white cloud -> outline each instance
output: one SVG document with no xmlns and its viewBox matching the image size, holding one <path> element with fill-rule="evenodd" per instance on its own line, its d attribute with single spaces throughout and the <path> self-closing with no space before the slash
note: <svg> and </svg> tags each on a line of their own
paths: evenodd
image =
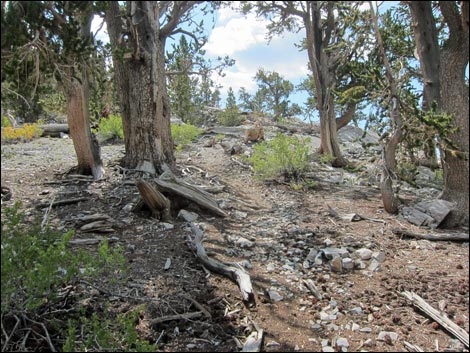
<svg viewBox="0 0 470 353">
<path fill-rule="evenodd" d="M 266 29 L 267 22 L 257 19 L 252 13 L 246 17 L 230 9 L 222 9 L 219 18 L 219 23 L 228 20 L 225 24 L 217 26 L 213 29 L 209 38 L 208 42 L 205 47 L 209 55 L 219 56 L 232 55 L 237 52 L 242 51 L 261 43 L 265 43 Z"/>
</svg>

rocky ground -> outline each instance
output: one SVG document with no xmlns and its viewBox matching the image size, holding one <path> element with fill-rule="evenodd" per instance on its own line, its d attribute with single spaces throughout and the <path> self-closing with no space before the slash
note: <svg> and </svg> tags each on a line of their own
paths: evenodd
<svg viewBox="0 0 470 353">
<path fill-rule="evenodd" d="M 1 184 L 10 188 L 13 197 L 2 205 L 21 200 L 29 215 L 43 217 L 45 211 L 35 207 L 40 203 L 83 197 L 81 202 L 53 208 L 48 216 L 50 224 L 60 229 L 76 229 L 76 240 L 105 237 L 122 246 L 128 263 L 128 278 L 123 286 L 115 287 L 105 280 L 83 289 L 89 297 L 87 304 L 93 309 L 106 295 L 116 312 L 125 312 L 145 302 L 138 328 L 144 337 L 158 343 L 162 351 L 239 351 L 250 334 L 260 328 L 264 333 L 263 351 L 407 351 L 405 341 L 426 351 L 469 351 L 458 339 L 424 313 L 414 308 L 402 291 L 415 292 L 467 332 L 469 328 L 469 243 L 420 240 L 402 237 L 391 232 L 396 227 L 418 233 L 431 232 L 384 211 L 377 184 L 378 170 L 374 161 L 380 154 L 376 136 L 367 134 L 365 143 L 361 143 L 359 130 L 352 128 L 340 135 L 346 157 L 364 165 L 360 172 L 354 173 L 314 161 L 309 176 L 315 183 L 315 188 L 296 191 L 280 180 L 267 182 L 257 181 L 239 154 L 231 155 L 229 147 L 240 143 L 242 153 L 250 154 L 253 146 L 243 144 L 244 125 L 238 130 L 226 130 L 222 141 L 213 144 L 207 143 L 221 131 L 205 134 L 177 155 L 178 168 L 183 179 L 195 185 L 219 187 L 214 196 L 230 217 L 222 218 L 189 204 L 186 209 L 204 231 L 204 245 L 209 255 L 220 261 L 240 264 L 251 275 L 257 307 L 248 308 L 243 305 L 239 289 L 234 282 L 208 271 L 200 264 L 187 244 L 188 237 L 192 233 L 183 217 L 167 223 L 130 211 L 140 197 L 134 182 L 135 174 L 120 167 L 118 163 L 123 154 L 123 145 L 102 145 L 102 155 L 106 165 L 106 178 L 97 182 L 67 174 L 76 162 L 71 139 L 41 138 L 28 143 L 2 146 Z M 404 202 L 409 204 L 434 197 L 440 192 L 432 172 L 422 169 L 417 177 L 421 187 L 402 186 L 400 194 Z M 85 218 L 96 214 L 105 214 L 107 233 L 88 232 L 82 228 Z M 158 318 L 195 312 L 201 315 L 158 322 Z M 271 139 L 280 128 L 265 125 L 266 138 Z M 313 148 L 318 146 L 318 135 L 314 130 L 311 142 Z M 84 245 L 78 245 L 94 251 L 96 245 Z"/>
</svg>

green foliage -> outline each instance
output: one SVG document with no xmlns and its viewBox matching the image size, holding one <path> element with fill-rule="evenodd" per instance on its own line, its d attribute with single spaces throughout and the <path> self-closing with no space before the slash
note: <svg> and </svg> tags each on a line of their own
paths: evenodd
<svg viewBox="0 0 470 353">
<path fill-rule="evenodd" d="M 171 132 L 174 143 L 177 144 L 176 151 L 180 152 L 185 146 L 191 143 L 195 138 L 201 134 L 203 130 L 198 128 L 195 126 L 188 124 L 171 124 Z"/>
<path fill-rule="evenodd" d="M 269 141 L 265 141 L 254 146 L 254 151 L 249 160 L 252 164 L 256 175 L 261 179 L 266 180 L 280 175 L 284 176 L 286 180 L 299 180 L 303 174 L 308 170 L 310 157 L 310 152 L 308 144 L 310 140 L 309 138 L 301 140 L 294 136 L 291 137 L 278 133 L 276 137 Z"/>
<path fill-rule="evenodd" d="M 400 178 L 401 179 L 407 182 L 411 185 L 416 186 L 416 180 L 417 168 L 416 164 L 412 163 L 403 162 L 398 164 L 397 169 L 397 174 Z"/>
<path fill-rule="evenodd" d="M 53 231 L 47 227 L 43 229 L 38 223 L 26 224 L 24 214 L 20 210 L 21 204 L 17 203 L 12 207 L 2 207 L 1 226 L 1 279 L 1 302 L 2 312 L 15 312 L 36 310 L 43 305 L 54 301 L 58 288 L 63 288 L 73 280 L 87 275 L 100 276 L 106 273 L 122 271 L 124 260 L 119 247 L 111 251 L 106 243 L 102 244 L 97 257 L 93 257 L 87 252 L 83 251 L 73 252 L 68 245 L 69 240 L 73 237 L 74 233 L 70 231 L 64 234 Z"/>
<path fill-rule="evenodd" d="M 1 126 L 2 128 L 7 127 L 11 127 L 11 123 L 7 116 L 3 114 L 1 114 Z"/>
<path fill-rule="evenodd" d="M 84 352 L 99 348 L 102 350 L 112 352 L 155 352 L 157 348 L 157 344 L 151 344 L 147 341 L 138 339 L 138 333 L 135 327 L 139 319 L 139 315 L 143 307 L 141 307 L 126 313 L 117 315 L 115 319 L 110 318 L 109 311 L 106 307 L 101 316 L 94 312 L 90 319 L 83 316 L 78 320 L 69 320 L 66 339 L 63 348 L 63 352 Z M 80 330 L 80 335 L 87 338 L 83 341 L 76 341 L 77 330 Z"/>
<path fill-rule="evenodd" d="M 240 114 L 239 110 L 236 106 L 235 108 L 224 110 L 226 111 L 220 112 L 219 112 L 217 116 L 217 121 L 218 119 L 219 123 L 225 126 L 236 126 L 240 125 L 243 120 L 243 118 Z"/>
<path fill-rule="evenodd" d="M 325 164 L 331 164 L 332 161 L 336 159 L 335 158 L 332 154 L 326 153 L 324 153 L 319 156 L 320 163 Z"/>
<path fill-rule="evenodd" d="M 122 117 L 119 115 L 115 115 L 111 114 L 108 118 L 101 118 L 98 128 L 98 134 L 103 140 L 118 139 L 124 139 L 124 136 L 122 122 Z"/>
<path fill-rule="evenodd" d="M 261 96 L 264 97 L 264 100 L 271 109 L 276 119 L 289 114 L 289 109 L 288 98 L 294 87 L 290 81 L 286 80 L 276 72 L 263 71 L 263 69 L 259 69 L 256 74 L 255 78 L 258 84 L 258 91 Z"/>
</svg>

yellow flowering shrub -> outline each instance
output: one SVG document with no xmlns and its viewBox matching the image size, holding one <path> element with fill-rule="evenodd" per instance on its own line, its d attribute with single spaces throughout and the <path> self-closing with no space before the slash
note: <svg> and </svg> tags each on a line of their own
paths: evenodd
<svg viewBox="0 0 470 353">
<path fill-rule="evenodd" d="M 1 132 L 1 141 L 4 142 L 18 142 L 16 141 L 26 142 L 38 137 L 42 135 L 42 131 L 37 124 L 24 124 L 24 126 L 19 128 L 14 128 L 10 126 L 3 128 Z"/>
</svg>

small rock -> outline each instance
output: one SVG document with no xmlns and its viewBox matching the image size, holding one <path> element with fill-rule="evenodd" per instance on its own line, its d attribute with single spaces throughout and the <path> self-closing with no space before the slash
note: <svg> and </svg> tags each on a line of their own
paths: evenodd
<svg viewBox="0 0 470 353">
<path fill-rule="evenodd" d="M 386 331 L 381 331 L 378 336 L 377 339 L 385 342 L 388 344 L 392 345 L 393 344 L 397 341 L 398 337 L 398 334 L 394 332 Z"/>
<path fill-rule="evenodd" d="M 127 204 L 121 209 L 126 212 L 131 212 L 132 208 L 133 208 L 133 204 L 129 203 L 130 204 Z"/>
<path fill-rule="evenodd" d="M 240 211 L 236 210 L 235 210 L 233 215 L 234 215 L 235 220 L 236 219 L 240 219 L 238 220 L 244 219 L 246 218 L 248 214 L 245 212 Z"/>
<path fill-rule="evenodd" d="M 282 301 L 283 299 L 283 298 L 278 292 L 274 290 L 270 290 L 268 293 L 269 296 L 271 300 L 275 302 Z"/>
<path fill-rule="evenodd" d="M 177 217 L 187 222 L 192 222 L 196 220 L 199 216 L 198 214 L 183 209 L 181 210 L 180 210 Z"/>
<path fill-rule="evenodd" d="M 273 263 L 269 263 L 267 266 L 267 272 L 274 272 L 276 269 L 276 265 Z"/>
<path fill-rule="evenodd" d="M 371 333 L 372 331 L 373 330 L 369 327 L 364 327 L 358 330 L 361 332 L 366 333 Z"/>
<path fill-rule="evenodd" d="M 322 347 L 322 352 L 335 352 L 334 348 L 330 346 L 326 346 Z"/>
<path fill-rule="evenodd" d="M 374 272 L 379 272 L 381 269 L 381 263 L 374 259 L 373 258 L 370 262 L 368 269 L 369 271 Z"/>
<path fill-rule="evenodd" d="M 342 267 L 342 261 L 340 257 L 336 257 L 331 260 L 330 264 L 332 271 L 338 272 L 342 272 L 343 265 Z"/>
<path fill-rule="evenodd" d="M 369 249 L 365 248 L 361 248 L 357 250 L 356 250 L 354 254 L 362 260 L 369 260 L 372 256 L 372 251 Z"/>
<path fill-rule="evenodd" d="M 350 258 L 343 258 L 342 261 L 342 267 L 346 270 L 350 270 L 354 269 L 354 264 L 352 259 Z"/>
<path fill-rule="evenodd" d="M 333 241 L 331 239 L 327 239 L 322 243 L 326 244 L 324 245 L 328 247 L 332 245 L 333 245 Z"/>
<path fill-rule="evenodd" d="M 371 257 L 372 259 L 378 261 L 376 262 L 383 263 L 385 261 L 386 257 L 384 252 L 382 252 L 376 251 L 378 252 L 373 252 Z"/>
<path fill-rule="evenodd" d="M 375 345 L 375 340 L 369 338 L 369 339 L 366 340 L 363 345 L 367 347 L 371 347 Z"/>
<path fill-rule="evenodd" d="M 347 339 L 345 338 L 341 338 L 341 337 L 336 340 L 336 346 L 341 348 L 342 347 L 347 347 L 345 348 L 349 347 L 349 343 Z"/>
<path fill-rule="evenodd" d="M 197 346 L 198 345 L 194 344 L 190 343 L 192 344 L 188 344 L 187 343 L 186 348 L 191 349 L 193 349 L 197 347 Z"/>
<path fill-rule="evenodd" d="M 255 243 L 245 238 L 241 237 L 239 237 L 234 243 L 241 248 L 250 248 L 254 246 L 255 244 Z"/>
<path fill-rule="evenodd" d="M 351 327 L 352 332 L 353 331 L 356 331 L 360 329 L 360 326 L 358 324 L 354 323 L 353 323 Z"/>
<path fill-rule="evenodd" d="M 266 348 L 270 348 L 277 347 L 281 346 L 281 344 L 275 341 L 272 341 L 266 344 Z"/>
<path fill-rule="evenodd" d="M 164 222 L 160 222 L 162 223 L 159 223 L 159 225 L 162 229 L 167 230 L 175 229 L 174 228 L 175 226 L 173 224 Z"/>
<path fill-rule="evenodd" d="M 168 258 L 167 259 L 164 266 L 164 270 L 168 270 L 170 268 L 171 264 L 171 260 L 172 259 Z"/>
</svg>

